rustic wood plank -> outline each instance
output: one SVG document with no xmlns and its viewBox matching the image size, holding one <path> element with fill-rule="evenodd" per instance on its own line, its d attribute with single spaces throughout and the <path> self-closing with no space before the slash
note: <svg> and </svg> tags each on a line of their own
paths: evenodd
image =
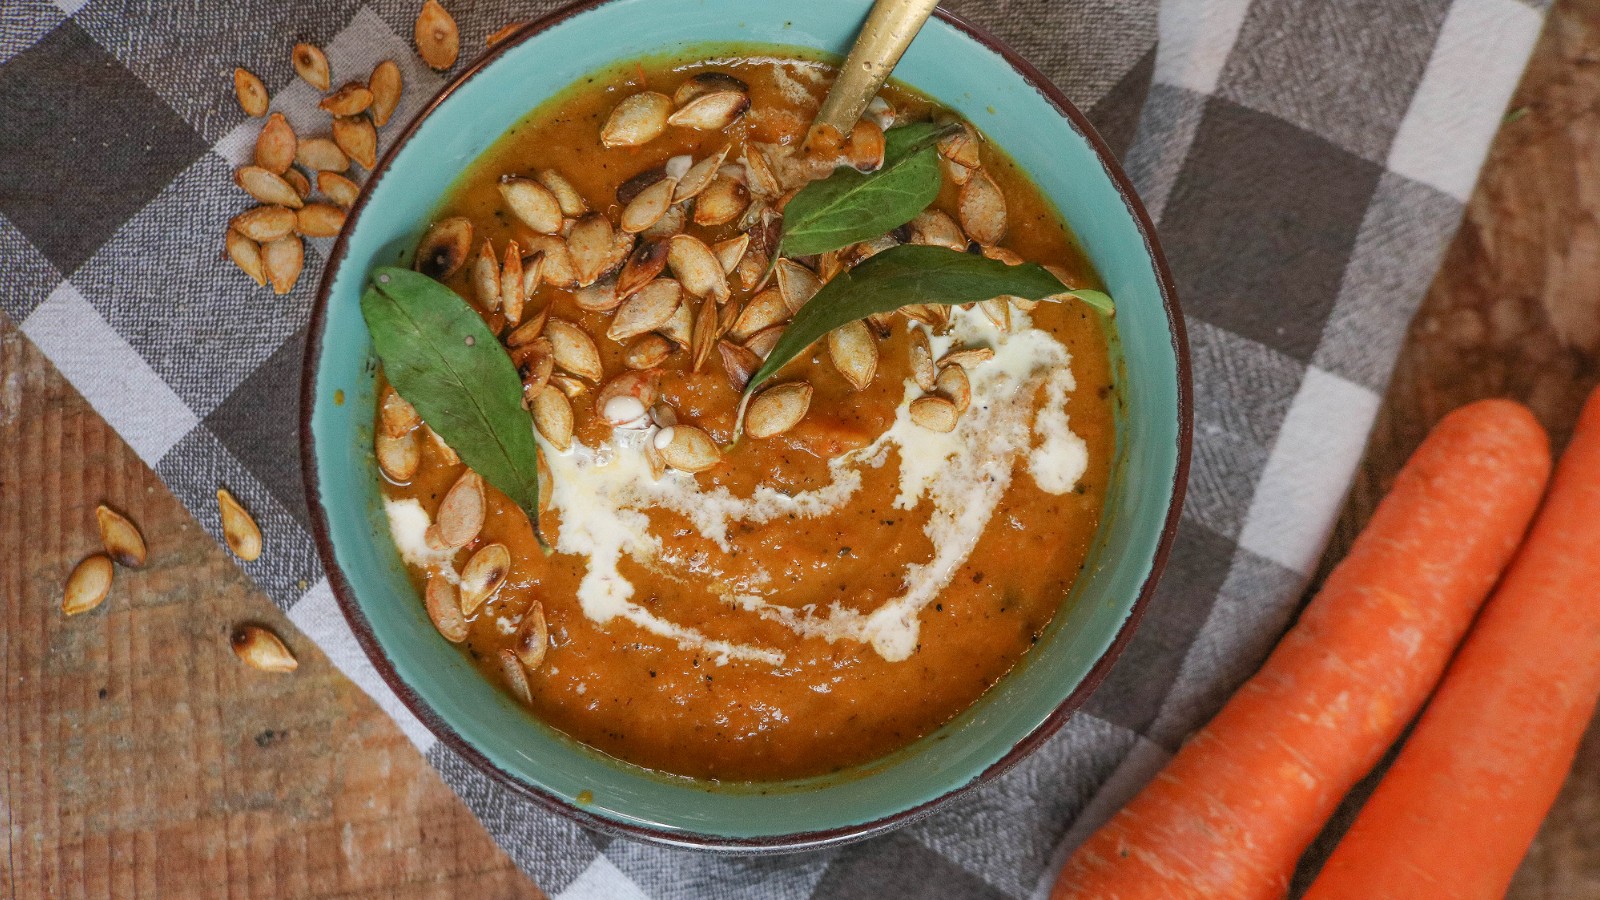
<svg viewBox="0 0 1600 900">
<path fill-rule="evenodd" d="M 0 317 L 0 663 L 0 758 L 6 761 L 0 861 L 0 895 L 9 897 L 152 896 L 304 897 L 479 897 L 540 896 L 391 721 L 278 612 L 127 447 L 11 324 Z M 98 610 L 69 619 L 58 612 L 63 579 L 76 561 L 99 548 L 93 510 L 106 501 L 140 525 L 151 550 L 147 568 L 118 571 L 110 597 Z M 264 622 L 284 637 L 302 663 L 292 676 L 266 675 L 241 666 L 229 648 L 229 627 L 240 621 Z"/>
<path fill-rule="evenodd" d="M 1470 204 L 1463 225 L 1411 329 L 1358 476 L 1338 526 L 1326 560 L 1340 559 L 1408 456 L 1435 422 L 1457 406 L 1483 397 L 1508 396 L 1527 403 L 1551 433 L 1558 448 L 1566 443 L 1584 398 L 1600 379 L 1600 0 L 1562 0 L 1555 5 Z M 1511 900 L 1564 900 L 1600 896 L 1600 725 L 1590 730 L 1572 773 L 1510 891 Z"/>
</svg>

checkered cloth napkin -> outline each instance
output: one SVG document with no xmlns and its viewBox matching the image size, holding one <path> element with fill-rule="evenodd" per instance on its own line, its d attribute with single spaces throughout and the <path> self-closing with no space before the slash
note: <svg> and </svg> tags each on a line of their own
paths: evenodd
<svg viewBox="0 0 1600 900">
<path fill-rule="evenodd" d="M 301 629 L 386 708 L 519 865 L 557 897 L 1025 897 L 1046 889 L 1055 861 L 1139 787 L 1256 666 L 1295 613 L 1361 452 L 1408 321 L 1433 275 L 1542 22 L 1540 8 L 1522 0 L 968 0 L 946 4 L 999 34 L 1062 86 L 1118 147 L 1159 228 L 1189 322 L 1197 421 L 1188 499 L 1166 578 L 1129 650 L 1079 715 L 1014 770 L 935 815 L 888 836 L 844 848 L 789 857 L 744 859 L 701 855 L 590 834 L 509 794 L 432 738 L 382 684 L 345 626 L 313 549 L 299 477 L 296 422 L 304 328 L 329 241 L 314 242 L 299 287 L 282 299 L 257 288 L 220 256 L 221 234 L 246 201 L 229 183 L 231 168 L 247 159 L 259 122 L 244 119 L 231 94 L 231 68 L 242 64 L 263 75 L 279 108 L 302 130 L 322 130 L 312 90 L 291 75 L 288 48 L 299 39 L 325 45 L 337 73 L 364 73 L 385 56 L 402 62 L 408 93 L 395 119 L 407 120 L 445 81 L 421 66 L 408 44 L 418 0 L 0 0 L 0 306 L 215 535 L 220 532 L 213 490 L 227 484 L 259 516 L 269 552 L 246 568 Z M 500 25 L 547 10 L 549 2 L 446 0 L 462 23 L 462 46 L 475 49 Z"/>
</svg>

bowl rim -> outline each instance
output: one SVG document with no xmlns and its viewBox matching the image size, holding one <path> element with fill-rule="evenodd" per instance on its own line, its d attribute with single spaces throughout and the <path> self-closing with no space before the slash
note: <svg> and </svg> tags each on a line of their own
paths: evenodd
<svg viewBox="0 0 1600 900">
<path fill-rule="evenodd" d="M 1135 633 L 1166 567 L 1181 514 L 1189 472 L 1192 438 L 1192 376 L 1185 324 L 1170 271 L 1146 209 L 1112 151 L 1081 111 L 1035 66 L 989 31 L 939 6 L 933 15 L 1000 57 L 1085 138 L 1108 175 L 1140 235 L 1153 267 L 1166 318 L 1176 364 L 1177 452 L 1168 506 L 1149 571 L 1116 635 L 1082 680 L 1039 725 L 1019 740 L 1002 757 L 963 784 L 918 805 L 860 823 L 822 830 L 750 837 L 732 837 L 622 822 L 594 814 L 502 769 L 447 723 L 398 675 L 379 642 L 337 560 L 326 513 L 321 504 L 320 480 L 312 427 L 327 311 L 334 280 L 346 257 L 348 237 L 394 157 L 411 141 L 423 122 L 467 82 L 524 41 L 571 18 L 617 0 L 576 0 L 524 25 L 475 59 L 410 119 L 371 172 L 328 257 L 311 311 L 301 369 L 299 446 L 302 476 L 314 542 L 333 594 L 359 645 L 389 688 L 441 743 L 515 794 L 584 827 L 612 835 L 681 848 L 750 855 L 798 852 L 860 841 L 910 824 L 1007 771 L 1057 732 L 1104 679 Z"/>
</svg>

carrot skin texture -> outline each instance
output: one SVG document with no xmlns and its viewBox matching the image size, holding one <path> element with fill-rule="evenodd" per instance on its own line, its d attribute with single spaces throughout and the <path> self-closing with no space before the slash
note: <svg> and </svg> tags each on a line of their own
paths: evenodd
<svg viewBox="0 0 1600 900">
<path fill-rule="evenodd" d="M 1516 549 L 1543 492 L 1550 466 L 1548 438 L 1524 406 L 1493 399 L 1465 406 L 1442 420 L 1405 466 L 1363 533 L 1262 667 L 1139 795 L 1072 854 L 1053 889 L 1052 900 L 1170 900 L 1174 898 L 1275 899 L 1284 895 L 1296 862 L 1351 786 L 1377 762 L 1421 706 L 1483 599 Z"/>
<path fill-rule="evenodd" d="M 1600 695 L 1600 390 L 1588 399 L 1571 443 L 1557 467 L 1549 493 L 1524 544 L 1465 641 L 1405 746 L 1309 891 L 1307 898 L 1501 898 L 1563 783 Z"/>
</svg>

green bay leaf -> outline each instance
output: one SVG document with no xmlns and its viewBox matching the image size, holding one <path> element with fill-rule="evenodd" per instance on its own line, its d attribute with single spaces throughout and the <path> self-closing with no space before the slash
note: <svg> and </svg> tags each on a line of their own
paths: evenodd
<svg viewBox="0 0 1600 900">
<path fill-rule="evenodd" d="M 942 180 L 935 143 L 956 127 L 921 121 L 886 131 L 884 164 L 875 172 L 863 173 L 848 167 L 841 167 L 827 178 L 806 185 L 785 205 L 779 255 L 803 256 L 835 250 L 882 235 L 910 221 L 937 197 Z"/>
<path fill-rule="evenodd" d="M 835 276 L 798 311 L 745 389 L 746 397 L 820 338 L 841 325 L 877 313 L 891 312 L 912 304 L 956 305 L 987 300 L 1000 296 L 1014 296 L 1032 300 L 1071 295 L 1103 312 L 1110 312 L 1110 298 L 1099 291 L 1069 290 L 1053 275 L 1037 263 L 1011 264 L 938 246 L 902 245 L 890 248 Z"/>
<path fill-rule="evenodd" d="M 376 269 L 360 304 L 388 382 L 417 410 L 421 418 L 459 455 L 464 463 L 525 510 L 543 546 L 538 527 L 539 497 L 537 447 L 530 414 L 521 404 L 522 382 L 510 358 L 477 312 L 453 291 L 437 281 L 410 270 L 384 267 Z"/>
</svg>

